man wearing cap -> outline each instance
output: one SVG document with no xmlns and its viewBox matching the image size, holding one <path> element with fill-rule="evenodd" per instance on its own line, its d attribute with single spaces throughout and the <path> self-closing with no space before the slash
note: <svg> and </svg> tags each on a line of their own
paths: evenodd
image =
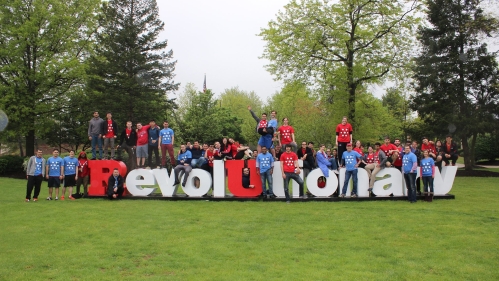
<svg viewBox="0 0 499 281">
<path fill-rule="evenodd" d="M 352 199 L 357 197 L 357 185 L 358 179 L 357 175 L 358 171 L 358 160 L 363 157 L 357 152 L 352 150 L 352 145 L 353 144 L 349 143 L 346 145 L 347 151 L 343 152 L 342 159 L 342 167 L 346 167 L 345 179 L 342 191 L 340 197 L 345 197 L 350 177 L 352 177 L 353 181 L 353 189 L 351 195 Z"/>
<path fill-rule="evenodd" d="M 455 166 L 457 160 L 459 156 L 458 153 L 457 145 L 456 143 L 452 141 L 452 137 L 450 134 L 446 136 L 446 141 L 442 146 L 442 161 L 445 162 L 446 166 L 450 165 L 449 164 L 449 160 L 453 161 L 452 162 L 452 166 Z"/>
</svg>

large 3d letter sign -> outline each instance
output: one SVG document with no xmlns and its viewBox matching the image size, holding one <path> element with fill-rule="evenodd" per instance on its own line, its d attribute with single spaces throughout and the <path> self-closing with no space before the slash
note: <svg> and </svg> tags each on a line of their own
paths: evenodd
<svg viewBox="0 0 499 281">
<path fill-rule="evenodd" d="M 213 187 L 213 197 L 224 198 L 226 194 L 226 186 L 235 197 L 258 197 L 262 191 L 262 183 L 256 172 L 255 160 L 247 160 L 247 166 L 250 170 L 250 181 L 254 188 L 249 189 L 242 187 L 242 170 L 244 166 L 244 160 L 235 160 L 227 161 L 215 160 L 214 164 L 213 177 L 203 169 L 193 169 L 186 181 L 185 187 L 181 187 L 186 195 L 193 197 L 200 197 L 209 192 L 210 188 Z M 172 197 L 176 195 L 179 185 L 173 186 L 174 180 L 173 170 L 169 175 L 166 169 L 155 169 L 151 170 L 141 169 L 131 170 L 126 179 L 126 189 L 132 196 L 148 196 L 159 188 L 163 197 Z M 89 166 L 91 173 L 91 186 L 89 190 L 89 196 L 105 196 L 108 179 L 114 168 L 118 168 L 122 175 L 127 173 L 126 167 L 122 162 L 114 161 L 101 161 L 91 160 Z M 403 177 L 399 170 L 392 168 L 384 168 L 376 176 L 376 180 L 372 192 L 378 196 L 388 196 L 392 194 L 396 196 L 403 196 L 407 194 Z M 309 191 L 317 197 L 329 197 L 339 188 L 343 187 L 345 176 L 345 169 L 340 169 L 338 179 L 335 172 L 331 172 L 325 187 L 319 188 L 317 184 L 318 180 L 323 174 L 320 169 L 313 169 L 305 180 Z M 452 188 L 457 169 L 455 166 L 444 166 L 441 174 L 438 169 L 435 170 L 434 195 L 447 195 Z M 275 162 L 273 176 L 273 191 L 279 197 L 284 198 L 284 183 L 279 162 Z M 358 169 L 358 197 L 369 197 L 368 191 L 369 179 L 367 173 L 364 169 Z M 299 197 L 298 184 L 292 180 L 292 197 Z M 350 180 L 347 191 L 347 196 L 350 195 L 352 184 Z M 197 176 L 199 180 L 199 187 L 194 186 L 194 180 Z M 303 179 L 303 170 L 300 175 Z"/>
</svg>

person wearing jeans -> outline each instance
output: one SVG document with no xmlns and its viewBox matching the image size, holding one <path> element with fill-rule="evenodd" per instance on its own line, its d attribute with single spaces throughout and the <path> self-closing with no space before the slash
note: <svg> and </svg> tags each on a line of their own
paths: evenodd
<svg viewBox="0 0 499 281">
<path fill-rule="evenodd" d="M 91 161 L 96 159 L 96 147 L 98 144 L 99 150 L 99 159 L 102 159 L 103 152 L 102 147 L 102 138 L 101 140 L 102 134 L 102 124 L 104 121 L 99 116 L 99 114 L 96 110 L 93 114 L 93 118 L 91 119 L 89 123 L 88 134 L 89 140 L 91 140 L 92 153 L 92 157 Z"/>
<path fill-rule="evenodd" d="M 413 152 L 412 154 L 410 144 L 405 146 L 404 156 L 402 160 L 402 170 L 404 174 L 405 183 L 408 190 L 408 199 L 411 203 L 415 203 L 417 201 L 415 184 L 416 180 L 417 158 Z"/>
<path fill-rule="evenodd" d="M 420 161 L 421 168 L 420 169 L 420 174 L 422 178 L 423 182 L 423 190 L 425 198 L 425 201 L 430 202 L 432 202 L 433 194 L 434 192 L 433 185 L 435 170 L 435 163 L 433 159 L 430 155 L 428 150 L 424 150 L 423 153 L 424 158 Z"/>
<path fill-rule="evenodd" d="M 344 183 L 340 197 L 344 198 L 347 190 L 349 181 L 352 176 L 353 182 L 353 189 L 351 195 L 352 199 L 357 197 L 357 188 L 358 176 L 357 178 L 359 160 L 363 157 L 357 152 L 352 150 L 352 144 L 348 143 L 346 146 L 347 151 L 343 152 L 342 159 L 342 167 L 346 167 L 345 179 Z"/>
<path fill-rule="evenodd" d="M 192 160 L 192 155 L 190 150 L 186 150 L 186 145 L 181 145 L 180 149 L 181 149 L 178 155 L 177 160 L 177 165 L 174 169 L 175 180 L 173 186 L 177 186 L 180 182 L 180 178 L 182 173 L 184 174 L 184 177 L 182 182 L 182 186 L 185 187 L 186 182 L 190 172 L 192 171 L 192 166 L 190 165 Z"/>
<path fill-rule="evenodd" d="M 273 188 L 272 183 L 273 185 L 272 176 L 273 172 L 274 158 L 268 151 L 266 146 L 261 146 L 261 153 L 259 153 L 256 159 L 256 164 L 257 174 L 259 174 L 261 178 L 262 184 L 262 196 L 264 197 L 268 196 L 274 198 L 276 197 L 273 192 Z M 266 187 L 268 182 L 268 192 Z"/>
<path fill-rule="evenodd" d="M 286 146 L 286 151 L 281 155 L 280 159 L 282 174 L 284 181 L 284 190 L 286 198 L 286 202 L 290 204 L 289 185 L 289 181 L 292 179 L 296 181 L 299 185 L 299 196 L 305 200 L 304 191 L 304 183 L 300 176 L 300 169 L 298 163 L 298 157 L 295 153 L 291 151 L 291 146 Z"/>
<path fill-rule="evenodd" d="M 106 116 L 106 120 L 105 120 L 101 123 L 101 127 L 102 137 L 104 145 L 104 154 L 105 158 L 111 159 L 115 159 L 115 139 L 117 138 L 117 134 L 118 130 L 117 123 L 112 119 L 112 115 L 111 112 L 107 112 Z M 110 158 L 108 158 L 108 148 L 110 148 L 111 152 Z"/>
<path fill-rule="evenodd" d="M 45 174 L 45 160 L 42 156 L 42 151 L 37 149 L 36 156 L 31 156 L 28 161 L 26 169 L 27 181 L 27 189 L 25 202 L 29 202 L 31 199 L 31 195 L 34 189 L 33 201 L 37 201 L 40 192 L 41 186 L 42 181 Z"/>
</svg>

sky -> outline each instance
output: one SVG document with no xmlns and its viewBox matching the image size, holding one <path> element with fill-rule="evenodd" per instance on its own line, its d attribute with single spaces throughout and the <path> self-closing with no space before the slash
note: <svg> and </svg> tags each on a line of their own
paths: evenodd
<svg viewBox="0 0 499 281">
<path fill-rule="evenodd" d="M 192 0 L 188 1 L 158 1 L 160 19 L 165 23 L 165 27 L 159 39 L 168 39 L 168 50 L 172 48 L 174 58 L 177 62 L 175 73 L 175 81 L 181 83 L 178 93 L 182 93 L 186 84 L 190 82 L 194 83 L 198 89 L 202 91 L 204 75 L 206 73 L 207 88 L 211 90 L 217 95 L 229 88 L 236 87 L 245 91 L 254 91 L 263 101 L 282 88 L 282 82 L 274 81 L 271 74 L 266 71 L 264 67 L 269 61 L 258 58 L 263 54 L 264 43 L 258 35 L 261 28 L 266 27 L 269 21 L 276 18 L 277 12 L 287 4 L 290 0 L 214 0 L 210 1 L 202 0 Z"/>
</svg>

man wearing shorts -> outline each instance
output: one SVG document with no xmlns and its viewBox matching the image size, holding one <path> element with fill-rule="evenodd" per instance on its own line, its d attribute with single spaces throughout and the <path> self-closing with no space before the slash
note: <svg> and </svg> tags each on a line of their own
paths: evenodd
<svg viewBox="0 0 499 281">
<path fill-rule="evenodd" d="M 78 159 L 74 158 L 75 153 L 72 149 L 69 154 L 69 156 L 64 157 L 64 185 L 62 189 L 62 193 L 61 200 L 65 200 L 65 196 L 66 188 L 68 188 L 69 192 L 69 199 L 74 201 L 75 197 L 74 199 L 72 195 L 73 188 L 76 184 L 77 177 L 77 169 L 79 165 Z"/>
<path fill-rule="evenodd" d="M 56 191 L 56 196 L 55 200 L 58 200 L 59 194 L 59 190 L 60 184 L 64 174 L 64 160 L 59 157 L 59 153 L 58 149 L 54 149 L 52 157 L 48 158 L 46 166 L 46 177 L 48 180 L 49 193 L 49 197 L 47 197 L 47 200 L 52 200 L 53 192 L 54 187 Z"/>
<path fill-rule="evenodd" d="M 143 126 L 140 122 L 138 123 L 137 124 L 137 145 L 136 149 L 137 165 L 138 168 L 144 168 L 145 166 L 145 162 L 148 157 L 148 131 L 151 125 L 147 125 Z"/>
</svg>

